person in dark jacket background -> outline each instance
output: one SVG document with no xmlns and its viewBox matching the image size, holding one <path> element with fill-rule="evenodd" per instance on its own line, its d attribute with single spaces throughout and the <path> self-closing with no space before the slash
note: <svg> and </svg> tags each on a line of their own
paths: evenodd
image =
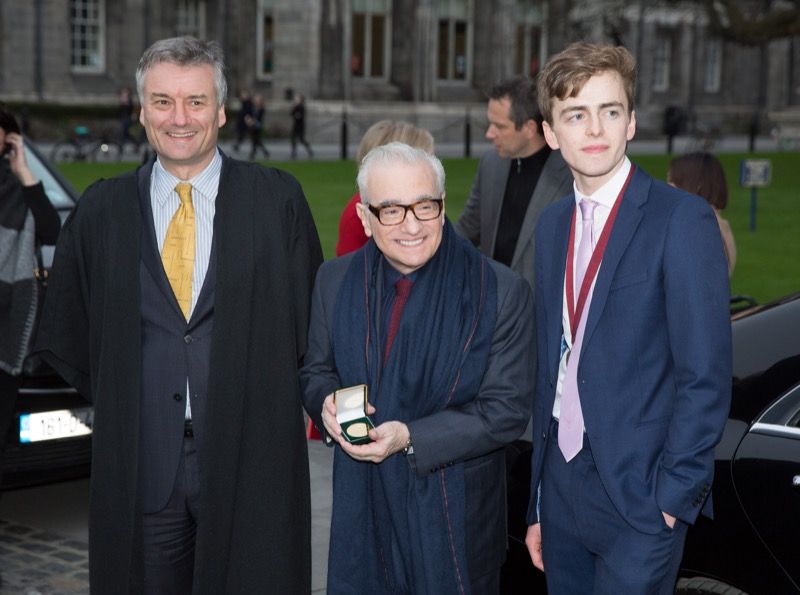
<svg viewBox="0 0 800 595">
<path fill-rule="evenodd" d="M 301 93 L 294 94 L 294 104 L 291 113 L 292 120 L 291 143 L 291 158 L 295 159 L 297 155 L 297 143 L 300 142 L 305 148 L 309 158 L 313 157 L 313 151 L 310 145 L 305 138 L 305 116 L 306 112 L 305 105 L 305 96 Z"/>
<path fill-rule="evenodd" d="M 3 153 L 0 162 L 0 273 L 0 369 L 0 455 L 5 444 L 7 434 L 14 416 L 14 409 L 17 393 L 22 381 L 22 366 L 32 342 L 38 308 L 38 286 L 34 275 L 37 265 L 36 244 L 55 244 L 61 227 L 59 217 L 44 191 L 42 183 L 35 178 L 26 161 L 22 136 L 17 122 L 12 114 L 0 106 L 0 147 Z"/>
</svg>

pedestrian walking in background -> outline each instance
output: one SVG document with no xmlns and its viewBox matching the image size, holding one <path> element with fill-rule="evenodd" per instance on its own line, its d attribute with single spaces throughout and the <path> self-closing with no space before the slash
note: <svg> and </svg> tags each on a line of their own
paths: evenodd
<svg viewBox="0 0 800 595">
<path fill-rule="evenodd" d="M 268 159 L 270 155 L 268 150 L 264 145 L 262 141 L 262 134 L 264 123 L 265 104 L 263 95 L 257 93 L 253 99 L 251 111 L 247 121 L 252 143 L 250 158 L 251 161 L 255 159 L 257 149 L 260 149 L 263 154 L 264 158 Z"/>
<path fill-rule="evenodd" d="M 240 109 L 237 116 L 236 127 L 237 137 L 234 147 L 234 151 L 238 152 L 242 142 L 249 133 L 248 119 L 252 116 L 253 104 L 249 90 L 244 89 L 239 92 Z"/>
<path fill-rule="evenodd" d="M 291 112 L 292 120 L 291 143 L 291 158 L 296 160 L 297 154 L 297 143 L 300 142 L 305 148 L 309 158 L 313 157 L 313 150 L 305 138 L 305 96 L 301 93 L 295 93 L 293 107 Z"/>
</svg>

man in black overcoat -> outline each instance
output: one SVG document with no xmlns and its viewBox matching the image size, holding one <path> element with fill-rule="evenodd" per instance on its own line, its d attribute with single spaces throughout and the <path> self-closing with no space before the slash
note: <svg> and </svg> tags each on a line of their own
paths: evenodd
<svg viewBox="0 0 800 595">
<path fill-rule="evenodd" d="M 157 157 L 136 171 L 90 186 L 65 226 L 57 250 L 37 346 L 57 371 L 95 404 L 90 517 L 90 576 L 93 595 L 139 594 L 306 593 L 310 592 L 310 501 L 308 465 L 297 373 L 305 351 L 311 286 L 322 257 L 317 233 L 301 188 L 289 174 L 226 158 L 217 148 L 218 129 L 225 123 L 226 84 L 219 45 L 190 38 L 159 40 L 144 53 L 136 73 L 141 106 L 140 120 Z"/>
</svg>

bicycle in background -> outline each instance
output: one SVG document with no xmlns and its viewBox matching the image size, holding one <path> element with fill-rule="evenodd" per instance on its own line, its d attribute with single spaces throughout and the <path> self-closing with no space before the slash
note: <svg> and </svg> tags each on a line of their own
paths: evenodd
<svg viewBox="0 0 800 595">
<path fill-rule="evenodd" d="M 51 153 L 51 161 L 56 162 L 118 162 L 122 155 L 122 148 L 119 143 L 111 139 L 106 132 L 98 136 L 93 134 L 87 126 L 80 125 L 75 127 L 69 137 L 55 144 Z"/>
</svg>

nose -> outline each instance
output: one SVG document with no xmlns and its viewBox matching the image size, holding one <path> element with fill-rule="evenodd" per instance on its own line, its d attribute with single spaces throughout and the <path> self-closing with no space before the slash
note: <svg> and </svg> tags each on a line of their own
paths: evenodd
<svg viewBox="0 0 800 595">
<path fill-rule="evenodd" d="M 487 140 L 492 141 L 495 137 L 495 132 L 494 127 L 493 125 L 489 125 L 486 130 L 485 137 Z"/>
<path fill-rule="evenodd" d="M 421 223 L 411 209 L 407 209 L 404 220 L 401 224 L 405 232 L 413 235 L 419 232 L 422 227 Z"/>
<path fill-rule="evenodd" d="M 186 125 L 188 121 L 186 109 L 184 107 L 180 102 L 176 102 L 173 110 L 172 117 L 173 124 L 177 126 L 182 126 Z"/>
<path fill-rule="evenodd" d="M 601 121 L 599 117 L 595 116 L 588 116 L 587 134 L 593 136 L 597 136 L 601 135 L 603 130 Z"/>
</svg>

